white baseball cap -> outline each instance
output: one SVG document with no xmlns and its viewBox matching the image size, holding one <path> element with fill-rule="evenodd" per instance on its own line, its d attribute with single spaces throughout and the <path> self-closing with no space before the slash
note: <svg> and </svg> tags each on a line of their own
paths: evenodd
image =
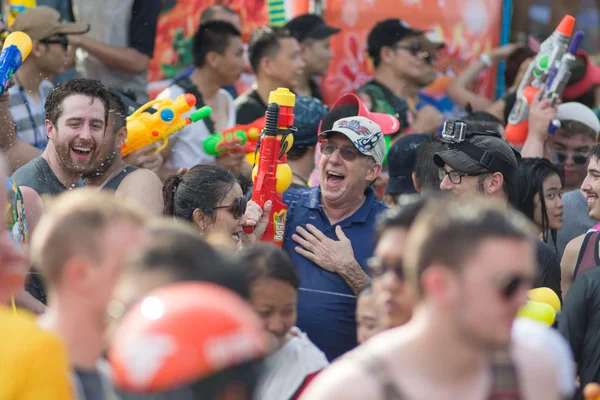
<svg viewBox="0 0 600 400">
<path fill-rule="evenodd" d="M 600 132 L 600 121 L 594 112 L 586 106 L 577 102 L 569 102 L 558 105 L 557 118 L 560 121 L 575 121 L 584 124 L 593 130 L 597 136 Z"/>
<path fill-rule="evenodd" d="M 322 132 L 319 136 L 319 139 L 326 138 L 328 134 L 335 133 L 340 133 L 347 137 L 362 154 L 373 157 L 378 164 L 382 164 L 386 153 L 386 146 L 384 138 L 379 125 L 367 118 L 359 116 L 342 118 L 335 122 L 330 130 Z"/>
</svg>

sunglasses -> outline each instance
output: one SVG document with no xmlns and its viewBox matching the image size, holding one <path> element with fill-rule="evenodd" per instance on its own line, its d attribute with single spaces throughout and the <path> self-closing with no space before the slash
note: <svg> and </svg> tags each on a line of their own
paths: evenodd
<svg viewBox="0 0 600 400">
<path fill-rule="evenodd" d="M 427 64 L 432 64 L 434 60 L 434 56 L 430 53 L 428 51 L 424 51 L 420 43 L 414 42 L 407 46 L 403 46 L 399 45 L 394 46 L 394 49 L 402 49 L 407 51 L 411 53 L 411 55 L 415 57 L 420 56 Z"/>
<path fill-rule="evenodd" d="M 239 196 L 241 197 L 236 197 L 233 203 L 229 205 L 213 207 L 209 210 L 222 209 L 226 209 L 233 214 L 234 219 L 239 219 L 245 214 L 247 205 L 247 199 L 243 196 Z"/>
<path fill-rule="evenodd" d="M 534 283 L 534 278 L 526 276 L 516 275 L 511 275 L 513 276 L 508 276 L 499 280 L 498 284 L 502 298 L 507 301 L 512 299 L 519 289 L 524 286 L 528 290 L 532 288 Z"/>
<path fill-rule="evenodd" d="M 68 51 L 69 41 L 67 37 L 62 37 L 59 39 L 44 39 L 40 40 L 40 43 L 47 44 L 59 44 L 63 46 L 64 51 Z"/>
<path fill-rule="evenodd" d="M 323 155 L 330 156 L 338 149 L 340 150 L 340 154 L 343 159 L 347 161 L 353 161 L 359 156 L 359 152 L 354 146 L 348 145 L 343 146 L 339 147 L 335 143 L 326 141 L 326 142 L 321 143 L 321 152 Z"/>
<path fill-rule="evenodd" d="M 572 156 L 572 160 L 575 165 L 583 165 L 587 163 L 588 159 L 587 154 L 581 153 L 574 153 L 558 151 L 554 151 L 554 164 L 564 164 L 570 153 Z"/>
<path fill-rule="evenodd" d="M 456 184 L 461 184 L 463 177 L 474 176 L 479 176 L 484 175 L 490 173 L 489 171 L 483 171 L 472 173 L 462 173 L 457 171 L 451 170 L 452 171 L 447 171 L 443 169 L 439 169 L 439 177 L 440 181 L 444 180 L 447 175 L 451 183 Z"/>
<path fill-rule="evenodd" d="M 394 263 L 389 263 L 381 261 L 379 258 L 373 257 L 368 260 L 368 265 L 371 271 L 371 277 L 376 278 L 381 277 L 387 273 L 392 272 L 396 278 L 400 281 L 405 281 L 405 276 L 402 262 Z"/>
</svg>

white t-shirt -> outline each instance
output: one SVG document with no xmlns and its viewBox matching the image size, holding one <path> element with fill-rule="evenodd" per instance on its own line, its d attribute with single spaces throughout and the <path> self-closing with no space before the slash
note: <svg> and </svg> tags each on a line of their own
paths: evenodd
<svg viewBox="0 0 600 400">
<path fill-rule="evenodd" d="M 548 327 L 542 323 L 525 318 L 518 318 L 514 321 L 511 334 L 513 341 L 526 344 L 540 348 L 548 354 L 555 362 L 555 369 L 557 372 L 557 382 L 562 395 L 566 398 L 571 398 L 574 394 L 576 389 L 575 384 L 576 378 L 575 363 L 571 348 L 566 340 L 559 332 L 552 328 Z"/>
<path fill-rule="evenodd" d="M 209 135 L 214 133 L 209 131 L 204 121 L 198 121 L 187 126 L 177 133 L 168 139 L 174 141 L 173 150 L 168 162 L 168 167 L 175 169 L 186 168 L 190 168 L 198 164 L 208 164 L 214 162 L 215 158 L 207 154 L 203 148 L 203 142 Z M 227 99 L 228 114 L 229 118 L 226 128 L 230 128 L 235 126 L 235 110 L 232 96 L 227 91 L 220 89 L 219 94 Z M 158 94 L 157 99 L 169 98 L 174 99 L 185 93 L 182 87 L 173 84 Z M 183 115 L 184 118 L 198 109 L 194 106 L 189 112 Z"/>
</svg>

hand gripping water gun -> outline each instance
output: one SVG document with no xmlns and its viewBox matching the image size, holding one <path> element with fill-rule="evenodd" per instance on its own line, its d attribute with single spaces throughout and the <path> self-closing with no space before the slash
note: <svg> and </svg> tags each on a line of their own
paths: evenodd
<svg viewBox="0 0 600 400">
<path fill-rule="evenodd" d="M 0 95 L 2 95 L 8 88 L 14 73 L 21 65 L 23 61 L 27 58 L 31 51 L 32 47 L 32 42 L 29 36 L 23 32 L 14 32 L 9 34 L 4 42 L 2 51 L 0 55 Z"/>
<path fill-rule="evenodd" d="M 526 140 L 528 133 L 528 115 L 529 107 L 536 95 L 542 98 L 552 98 L 554 102 L 561 96 L 570 76 L 570 69 L 575 59 L 575 55 L 583 37 L 583 32 L 578 31 L 569 47 L 569 41 L 575 22 L 575 18 L 567 14 L 557 28 L 540 46 L 540 51 L 533 62 L 529 66 L 517 90 L 517 98 L 509 116 L 508 123 L 505 132 L 507 141 L 514 145 L 522 145 Z M 549 131 L 555 129 L 549 126 Z"/>
<path fill-rule="evenodd" d="M 254 184 L 252 200 L 262 207 L 268 200 L 272 200 L 272 209 L 267 228 L 261 240 L 269 242 L 281 247 L 283 243 L 287 214 L 287 206 L 283 203 L 281 194 L 290 187 L 292 176 L 291 169 L 287 163 L 287 151 L 292 147 L 294 127 L 293 128 L 294 117 L 295 95 L 286 88 L 279 88 L 270 93 L 265 125 L 260 140 L 260 152 L 258 164 L 254 167 L 252 175 Z M 254 232 L 254 227 L 243 227 L 246 233 Z"/>
<path fill-rule="evenodd" d="M 263 117 L 249 124 L 235 126 L 220 133 L 215 133 L 208 137 L 203 143 L 203 147 L 206 153 L 213 156 L 218 156 L 227 152 L 242 152 L 246 153 L 248 162 L 253 165 L 255 164 L 255 154 L 260 133 L 265 126 L 265 118 Z"/>
<path fill-rule="evenodd" d="M 210 107 L 205 106 L 194 112 L 187 118 L 180 117 L 195 105 L 196 101 L 195 97 L 191 94 L 184 94 L 179 96 L 174 100 L 170 99 L 154 100 L 147 103 L 142 106 L 127 118 L 127 139 L 121 148 L 122 156 L 125 157 L 131 153 L 154 143 L 165 140 L 163 145 L 153 153 L 161 151 L 167 145 L 169 136 L 177 132 L 191 123 L 196 122 L 209 116 L 212 111 Z M 154 114 L 144 111 L 154 105 L 160 106 Z"/>
</svg>

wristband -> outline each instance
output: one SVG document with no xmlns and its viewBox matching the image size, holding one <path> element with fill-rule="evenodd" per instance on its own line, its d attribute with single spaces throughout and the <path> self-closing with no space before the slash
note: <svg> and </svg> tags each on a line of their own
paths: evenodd
<svg viewBox="0 0 600 400">
<path fill-rule="evenodd" d="M 485 68 L 489 68 L 493 66 L 493 61 L 490 55 L 486 53 L 484 53 L 479 56 L 479 60 L 487 67 Z"/>
</svg>

